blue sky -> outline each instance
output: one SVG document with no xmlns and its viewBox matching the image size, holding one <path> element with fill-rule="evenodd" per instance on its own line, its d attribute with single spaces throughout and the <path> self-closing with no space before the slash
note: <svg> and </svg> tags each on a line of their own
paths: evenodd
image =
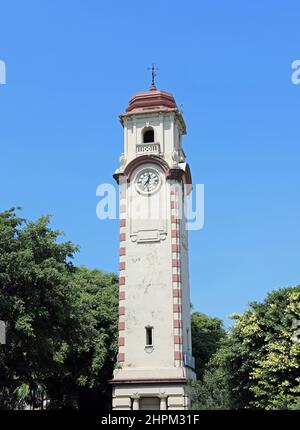
<svg viewBox="0 0 300 430">
<path fill-rule="evenodd" d="M 246 1 L 133 1 L 61 0 L 43 1 L 33 0 L 0 2 L 0 59 L 5 61 L 7 69 L 7 85 L 0 87 L 0 211 L 19 204 L 23 207 L 23 215 L 32 219 L 48 213 L 53 215 L 53 226 L 64 231 L 68 239 L 82 246 L 75 263 L 117 272 L 118 262 L 118 221 L 99 222 L 95 214 L 97 199 L 95 192 L 98 183 L 113 182 L 111 175 L 118 166 L 123 141 L 118 116 L 124 109 L 131 95 L 149 87 L 148 66 L 154 61 L 159 67 L 157 86 L 173 93 L 178 104 L 182 103 L 188 132 L 183 144 L 191 166 L 194 182 L 205 184 L 205 229 L 190 234 L 190 270 L 192 302 L 195 310 L 223 318 L 234 312 L 243 312 L 249 301 L 262 299 L 272 289 L 300 284 L 300 200 L 299 149 L 300 87 L 291 83 L 291 62 L 300 58 L 299 2 Z"/>
</svg>

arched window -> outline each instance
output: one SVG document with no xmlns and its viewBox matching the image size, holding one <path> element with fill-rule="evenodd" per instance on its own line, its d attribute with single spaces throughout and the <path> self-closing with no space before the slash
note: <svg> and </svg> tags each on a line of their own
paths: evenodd
<svg viewBox="0 0 300 430">
<path fill-rule="evenodd" d="M 144 130 L 143 135 L 143 143 L 153 143 L 154 141 L 154 130 L 152 128 L 148 128 Z"/>
</svg>

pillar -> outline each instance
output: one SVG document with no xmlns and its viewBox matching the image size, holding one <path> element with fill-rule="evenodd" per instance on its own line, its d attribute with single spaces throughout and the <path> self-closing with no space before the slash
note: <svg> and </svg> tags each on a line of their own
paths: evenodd
<svg viewBox="0 0 300 430">
<path fill-rule="evenodd" d="M 167 396 L 165 394 L 161 394 L 159 395 L 160 401 L 160 410 L 167 410 Z"/>
<path fill-rule="evenodd" d="M 136 394 L 132 396 L 133 401 L 133 405 L 132 409 L 135 410 L 139 410 L 139 397 L 140 399 L 139 395 Z"/>
</svg>

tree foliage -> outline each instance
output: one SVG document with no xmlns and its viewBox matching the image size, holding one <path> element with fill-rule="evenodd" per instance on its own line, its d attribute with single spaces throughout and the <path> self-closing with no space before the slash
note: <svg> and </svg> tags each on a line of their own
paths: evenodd
<svg viewBox="0 0 300 430">
<path fill-rule="evenodd" d="M 192 401 L 193 409 L 200 410 L 221 410 L 232 409 L 232 397 L 229 389 L 228 372 L 227 373 L 225 341 L 224 339 L 224 345 L 218 349 L 208 362 L 201 380 L 192 383 Z"/>
<path fill-rule="evenodd" d="M 300 320 L 300 286 L 292 288 L 280 289 L 269 294 L 263 303 L 251 303 L 250 308 L 242 315 L 233 316 L 236 322 L 231 335 L 231 345 L 232 355 L 228 361 L 229 369 L 233 376 L 231 382 L 233 390 L 244 393 L 240 400 L 240 407 L 246 407 L 268 409 L 290 409 L 299 408 L 300 390 L 300 344 L 295 341 L 293 323 Z"/>
<path fill-rule="evenodd" d="M 7 345 L 0 345 L 0 408 L 22 408 L 25 402 L 34 406 L 43 393 L 51 399 L 53 407 L 85 407 L 95 404 L 96 400 L 104 405 L 107 400 L 107 381 L 111 377 L 116 349 L 117 297 L 117 276 L 100 272 L 100 271 L 74 267 L 71 261 L 77 249 L 71 242 L 58 241 L 61 232 L 53 230 L 49 227 L 49 217 L 41 217 L 37 222 L 29 222 L 17 216 L 13 209 L 0 214 L 0 319 L 7 322 Z"/>
<path fill-rule="evenodd" d="M 222 358 L 217 356 L 217 351 L 219 351 L 222 343 L 225 339 L 226 333 L 223 327 L 223 323 L 220 319 L 210 317 L 202 313 L 194 312 L 191 318 L 193 354 L 196 362 L 196 371 L 197 381 L 192 384 L 192 399 L 193 409 L 201 410 L 208 409 L 224 409 L 228 408 L 228 391 L 225 382 L 225 373 L 220 365 L 220 359 Z M 213 366 L 213 357 L 215 362 Z"/>
<path fill-rule="evenodd" d="M 192 348 L 196 363 L 196 369 L 197 379 L 201 380 L 208 362 L 212 355 L 216 352 L 220 345 L 221 340 L 224 338 L 226 333 L 223 327 L 223 322 L 219 319 L 210 317 L 202 313 L 194 312 L 191 317 L 192 341 Z"/>
<path fill-rule="evenodd" d="M 270 293 L 262 303 L 253 302 L 243 315 L 232 315 L 235 323 L 231 331 L 221 343 L 220 347 L 210 359 L 203 377 L 194 387 L 195 407 L 199 409 L 300 409 L 300 346 L 299 341 L 295 335 L 295 321 L 300 321 L 300 286 L 297 287 L 282 289 Z"/>
</svg>

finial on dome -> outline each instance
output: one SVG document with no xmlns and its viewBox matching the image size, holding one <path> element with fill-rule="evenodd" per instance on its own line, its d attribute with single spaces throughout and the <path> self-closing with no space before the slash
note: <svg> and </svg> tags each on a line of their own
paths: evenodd
<svg viewBox="0 0 300 430">
<path fill-rule="evenodd" d="M 157 75 L 156 70 L 157 72 L 158 68 L 157 69 L 155 65 L 153 62 L 151 67 L 148 67 L 148 70 L 151 70 L 152 79 L 151 81 L 151 85 L 149 89 L 150 91 L 155 90 L 156 90 L 155 82 L 155 78 Z"/>
</svg>

